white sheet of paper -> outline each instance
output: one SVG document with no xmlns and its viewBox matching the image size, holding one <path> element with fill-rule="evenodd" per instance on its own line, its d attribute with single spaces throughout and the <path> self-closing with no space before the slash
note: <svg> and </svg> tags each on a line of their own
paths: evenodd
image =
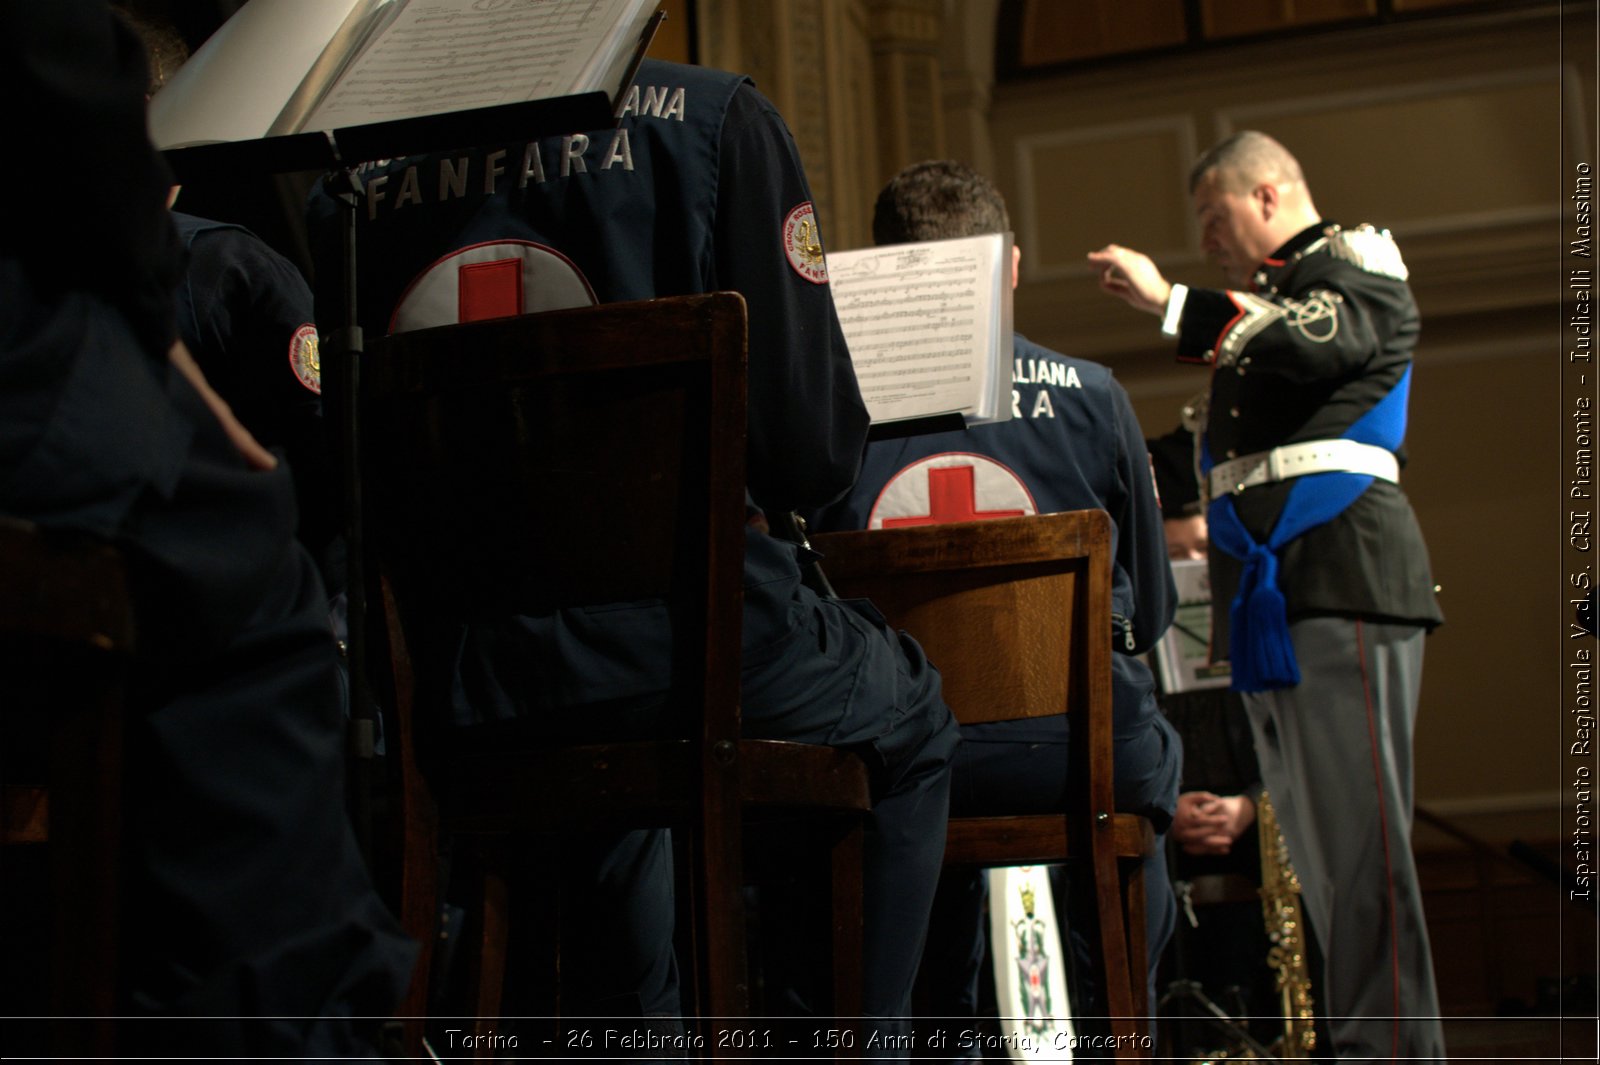
<svg viewBox="0 0 1600 1065">
<path fill-rule="evenodd" d="M 878 423 L 949 412 L 991 417 L 1000 407 L 999 384 L 1008 382 L 1011 357 L 1009 323 L 1010 239 L 1006 233 L 975 237 L 829 253 L 827 263 L 835 304 L 872 422 Z"/>
<path fill-rule="evenodd" d="M 253 0 L 222 25 L 201 50 L 150 100 L 149 121 L 152 142 L 161 149 L 265 137 L 287 102 L 352 11 L 372 7 L 371 0 Z"/>
<path fill-rule="evenodd" d="M 1153 651 L 1155 666 L 1165 692 L 1174 693 L 1230 686 L 1232 669 L 1227 662 L 1210 663 L 1210 649 L 1212 600 L 1207 563 L 1200 560 L 1174 560 L 1171 565 L 1178 598 L 1174 621 Z"/>
<path fill-rule="evenodd" d="M 561 95 L 586 87 L 615 56 L 615 43 L 635 21 L 618 22 L 623 12 L 644 7 L 640 0 L 408 0 L 378 36 L 368 44 L 305 122 L 306 129 L 333 129 L 413 116 L 450 112 Z"/>
</svg>

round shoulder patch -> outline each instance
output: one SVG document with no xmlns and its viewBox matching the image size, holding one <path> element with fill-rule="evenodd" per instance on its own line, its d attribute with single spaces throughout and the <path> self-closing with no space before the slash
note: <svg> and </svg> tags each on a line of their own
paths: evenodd
<svg viewBox="0 0 1600 1065">
<path fill-rule="evenodd" d="M 781 233 L 785 254 L 792 268 L 803 278 L 815 284 L 825 284 L 828 280 L 827 267 L 813 204 L 808 200 L 791 209 L 785 217 Z"/>
<path fill-rule="evenodd" d="M 300 326 L 291 337 L 288 352 L 290 365 L 296 377 L 302 385 L 314 393 L 321 395 L 321 372 L 317 330 L 313 324 L 307 323 Z"/>
</svg>

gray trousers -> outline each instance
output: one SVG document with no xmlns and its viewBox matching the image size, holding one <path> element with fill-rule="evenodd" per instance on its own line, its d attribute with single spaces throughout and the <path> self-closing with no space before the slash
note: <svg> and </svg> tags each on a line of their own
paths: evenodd
<svg viewBox="0 0 1600 1065">
<path fill-rule="evenodd" d="M 1303 679 L 1295 688 L 1245 695 L 1264 783 L 1272 797 L 1302 890 L 1303 906 L 1326 959 L 1320 981 L 1312 974 L 1315 1009 L 1326 1022 L 1337 1058 L 1354 1060 L 1443 1059 L 1444 1046 L 1428 938 L 1411 846 L 1413 808 L 1412 741 L 1420 687 L 1424 634 L 1421 628 L 1318 616 L 1291 624 L 1291 637 Z"/>
</svg>

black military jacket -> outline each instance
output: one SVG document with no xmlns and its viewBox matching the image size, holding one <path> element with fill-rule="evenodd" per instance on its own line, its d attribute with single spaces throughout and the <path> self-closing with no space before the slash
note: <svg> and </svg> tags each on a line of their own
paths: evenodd
<svg viewBox="0 0 1600 1065">
<path fill-rule="evenodd" d="M 1221 462 L 1288 443 L 1337 438 L 1392 390 L 1410 367 L 1419 329 L 1419 317 L 1399 250 L 1386 230 L 1320 223 L 1296 235 L 1259 266 L 1250 291 L 1190 289 L 1179 326 L 1179 359 L 1214 367 L 1205 437 L 1213 460 Z M 1341 615 L 1433 626 L 1442 621 L 1423 536 L 1401 487 L 1377 480 L 1342 514 L 1285 545 L 1279 579 L 1291 621 L 1311 615 Z M 1271 533 L 1292 481 L 1250 488 L 1235 497 L 1238 514 L 1259 543 Z M 1210 559 L 1214 607 L 1214 657 L 1227 657 L 1228 608 L 1238 584 L 1242 563 L 1214 549 Z"/>
</svg>

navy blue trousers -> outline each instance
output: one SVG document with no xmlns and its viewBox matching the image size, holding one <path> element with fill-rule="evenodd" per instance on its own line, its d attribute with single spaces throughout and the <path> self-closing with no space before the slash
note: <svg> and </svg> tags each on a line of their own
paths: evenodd
<svg viewBox="0 0 1600 1065">
<path fill-rule="evenodd" d="M 742 663 L 742 722 L 746 736 L 839 746 L 860 753 L 869 767 L 874 803 L 866 828 L 864 865 L 864 1010 L 869 1017 L 902 1017 L 910 1012 L 910 998 L 940 868 L 949 806 L 950 765 L 959 735 L 940 693 L 939 677 L 913 639 L 892 630 L 869 604 L 821 598 L 802 583 L 795 547 L 752 529 L 747 535 Z M 551 736 L 572 736 L 575 721 L 586 735 L 648 732 L 670 664 L 671 622 L 664 606 L 650 604 L 579 611 L 473 627 L 448 651 L 456 687 L 449 695 L 458 724 L 520 718 L 537 720 Z M 588 1001 L 637 1002 L 645 1015 L 672 1015 L 681 1008 L 672 949 L 672 870 L 664 833 L 638 832 L 617 836 L 587 858 L 592 867 L 564 873 L 574 886 L 589 884 L 590 905 L 616 918 L 581 930 L 587 941 L 609 963 L 582 970 L 581 987 L 563 987 Z M 605 870 L 628 869 L 628 876 L 605 876 Z"/>
<path fill-rule="evenodd" d="M 962 726 L 962 742 L 953 766 L 952 816 L 1044 813 L 1065 810 L 1070 799 L 1068 767 L 1069 718 L 1065 716 Z M 1113 659 L 1115 801 L 1119 811 L 1148 815 L 1163 834 L 1175 808 L 1182 766 L 1181 745 L 1175 731 L 1156 707 L 1149 671 L 1142 663 L 1117 654 Z M 976 1016 L 987 925 L 982 915 L 987 894 L 985 878 L 978 871 L 954 871 L 941 879 L 922 978 L 933 1014 L 954 1019 Z M 1103 1015 L 1106 1008 L 1087 966 L 1087 936 L 1097 934 L 1092 886 L 1089 890 L 1065 891 L 1066 903 L 1058 908 L 1073 940 L 1064 946 L 1074 957 L 1074 1013 L 1083 1018 Z M 1155 1003 L 1157 960 L 1175 927 L 1176 905 L 1167 872 L 1164 846 L 1159 838 L 1154 854 L 1144 862 L 1150 1001 Z M 1066 876 L 1052 876 L 1058 892 L 1069 887 Z"/>
</svg>

